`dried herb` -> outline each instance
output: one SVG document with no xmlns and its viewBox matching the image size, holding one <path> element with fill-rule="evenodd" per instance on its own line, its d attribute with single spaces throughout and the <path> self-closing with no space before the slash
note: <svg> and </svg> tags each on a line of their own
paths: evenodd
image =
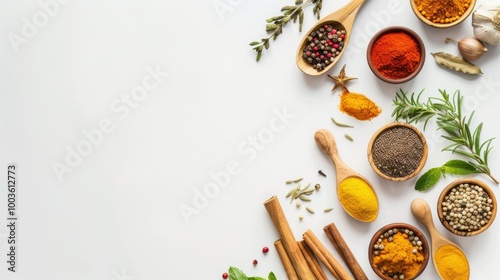
<svg viewBox="0 0 500 280">
<path fill-rule="evenodd" d="M 281 34 L 283 30 L 283 26 L 290 21 L 294 22 L 299 21 L 299 30 L 301 33 L 304 17 L 304 12 L 303 8 L 308 5 L 312 3 L 314 4 L 313 13 L 319 21 L 320 16 L 320 12 L 322 7 L 322 0 L 306 0 L 305 2 L 302 0 L 295 0 L 295 5 L 291 6 L 285 6 L 281 8 L 282 15 L 271 17 L 266 20 L 266 31 L 272 33 L 268 38 L 263 38 L 259 41 L 254 41 L 249 44 L 257 52 L 256 61 L 259 61 L 262 55 L 263 50 L 269 48 L 271 39 L 275 40 Z"/>
<path fill-rule="evenodd" d="M 328 75 L 328 77 L 329 77 L 335 81 L 335 85 L 332 89 L 333 92 L 338 87 L 342 88 L 343 91 L 349 92 L 346 86 L 347 82 L 354 79 L 358 79 L 354 77 L 349 77 L 345 75 L 345 69 L 346 65 L 344 64 L 339 74 L 340 75 L 334 76 Z"/>
<path fill-rule="evenodd" d="M 473 111 L 470 116 L 465 116 L 462 111 L 463 98 L 457 90 L 451 98 L 444 90 L 439 90 L 441 97 L 431 97 L 424 103 L 419 101 L 422 91 L 417 95 L 413 92 L 409 98 L 406 93 L 400 90 L 393 101 L 396 107 L 391 115 L 397 120 L 404 120 L 409 123 L 416 123 L 421 120 L 424 120 L 424 131 L 428 121 L 435 116 L 438 128 L 446 133 L 441 136 L 452 143 L 441 150 L 464 156 L 468 161 L 458 159 L 447 166 L 446 173 L 457 172 L 464 172 L 467 170 L 472 173 L 482 173 L 488 175 L 496 184 L 500 183 L 492 176 L 488 163 L 488 157 L 492 147 L 493 137 L 483 142 L 481 138 L 483 123 L 480 123 L 475 129 L 471 128 L 471 124 L 474 113 Z M 435 180 L 436 174 L 434 170 L 423 178 L 418 187 L 420 189 L 428 189 Z"/>
<path fill-rule="evenodd" d="M 346 124 L 342 123 L 341 123 L 337 121 L 332 117 L 331 119 L 334 124 L 340 127 L 344 127 L 353 128 L 353 126 L 351 125 Z"/>
<path fill-rule="evenodd" d="M 460 72 L 468 74 L 483 74 L 479 67 L 465 60 L 461 57 L 446 53 L 442 52 L 432 53 L 435 60 L 438 64 L 444 67 Z"/>
<path fill-rule="evenodd" d="M 239 269 L 235 267 L 230 267 L 229 270 L 229 280 L 275 280 L 277 279 L 274 273 L 272 272 L 270 272 L 267 279 L 262 277 L 248 277 L 244 272 Z"/>
</svg>

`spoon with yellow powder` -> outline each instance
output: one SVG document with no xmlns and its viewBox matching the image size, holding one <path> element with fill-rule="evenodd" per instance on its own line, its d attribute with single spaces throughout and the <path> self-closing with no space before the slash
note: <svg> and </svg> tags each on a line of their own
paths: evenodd
<svg viewBox="0 0 500 280">
<path fill-rule="evenodd" d="M 343 162 L 339 155 L 334 137 L 330 131 L 325 129 L 320 129 L 315 133 L 314 138 L 320 149 L 330 157 L 335 166 L 336 176 L 337 194 L 341 205 L 346 212 L 355 219 L 364 222 L 373 222 L 378 215 L 379 205 L 377 196 L 373 187 L 368 180 L 353 170 Z"/>
<path fill-rule="evenodd" d="M 411 203 L 411 210 L 415 218 L 427 228 L 430 234 L 431 240 L 431 252 L 434 265 L 440 277 L 444 280 L 469 280 L 470 271 L 468 261 L 463 251 L 455 244 L 443 237 L 437 230 L 434 225 L 430 208 L 428 204 L 425 200 L 418 198 Z"/>
</svg>

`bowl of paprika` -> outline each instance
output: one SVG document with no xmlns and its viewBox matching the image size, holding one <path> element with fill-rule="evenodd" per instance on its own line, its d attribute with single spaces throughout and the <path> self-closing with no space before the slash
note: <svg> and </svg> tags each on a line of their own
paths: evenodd
<svg viewBox="0 0 500 280">
<path fill-rule="evenodd" d="M 397 84 L 403 83 L 409 81 L 418 75 L 424 64 L 425 58 L 425 47 L 421 38 L 412 30 L 406 27 L 400 26 L 393 26 L 382 29 L 373 36 L 369 43 L 367 50 L 367 62 L 372 72 L 381 80 L 388 83 Z"/>
<path fill-rule="evenodd" d="M 448 28 L 457 25 L 468 17 L 473 10 L 477 0 L 451 1 L 432 1 L 414 0 L 410 0 L 412 9 L 416 16 L 424 23 L 432 27 L 439 28 Z"/>
</svg>

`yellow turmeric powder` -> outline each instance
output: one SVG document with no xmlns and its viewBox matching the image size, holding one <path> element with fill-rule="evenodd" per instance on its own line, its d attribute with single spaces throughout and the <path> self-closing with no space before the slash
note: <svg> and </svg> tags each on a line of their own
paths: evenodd
<svg viewBox="0 0 500 280">
<path fill-rule="evenodd" d="M 431 21 L 435 23 L 450 23 L 455 21 L 459 19 L 462 14 L 467 10 L 470 4 L 471 0 L 414 0 L 419 12 L 426 18 Z"/>
<path fill-rule="evenodd" d="M 375 220 L 378 214 L 378 200 L 376 194 L 368 184 L 362 179 L 354 177 L 350 177 L 343 180 L 338 186 L 338 195 L 340 202 L 345 210 L 353 217 L 358 220 L 366 222 L 371 222 Z"/>
<path fill-rule="evenodd" d="M 409 239 L 408 234 L 403 231 L 399 231 L 392 235 L 392 242 L 387 237 L 381 240 L 383 241 L 377 244 L 383 248 L 373 257 L 373 265 L 379 269 L 383 273 L 390 276 L 394 275 L 398 276 L 403 275 L 405 279 L 413 279 L 419 271 L 424 261 L 424 257 L 421 250 L 417 250 L 418 246 L 414 246 Z"/>
<path fill-rule="evenodd" d="M 339 109 L 343 112 L 359 120 L 370 120 L 375 117 L 381 113 L 381 109 L 371 100 L 362 94 L 352 92 L 344 91 L 341 96 L 341 99 Z"/>
<path fill-rule="evenodd" d="M 470 272 L 468 262 L 466 257 L 459 249 L 452 245 L 443 245 L 436 250 L 435 258 L 436 268 L 443 280 L 468 280 Z"/>
</svg>

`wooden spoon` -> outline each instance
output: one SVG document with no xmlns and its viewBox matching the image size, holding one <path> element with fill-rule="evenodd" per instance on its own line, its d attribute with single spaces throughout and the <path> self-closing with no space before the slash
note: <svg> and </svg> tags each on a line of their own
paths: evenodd
<svg viewBox="0 0 500 280">
<path fill-rule="evenodd" d="M 336 174 L 337 196 L 338 194 L 338 185 L 345 179 L 354 177 L 363 180 L 371 189 L 376 197 L 376 193 L 370 182 L 365 178 L 353 170 L 347 165 L 343 162 L 339 155 L 336 143 L 334 138 L 332 134 L 329 130 L 324 129 L 320 129 L 315 133 L 314 137 L 316 142 L 319 147 L 325 154 L 329 156 L 334 164 Z M 356 217 L 343 205 L 343 201 L 340 202 L 345 211 L 351 216 L 356 219 L 365 222 L 371 222 L 375 220 L 378 213 L 378 197 L 377 200 L 377 212 L 373 219 L 367 220 L 363 220 Z M 363 207 L 360 204 L 359 207 Z"/>
<path fill-rule="evenodd" d="M 433 262 L 437 272 L 441 278 L 443 278 L 437 268 L 435 255 L 438 249 L 442 246 L 446 245 L 450 245 L 456 247 L 465 257 L 465 254 L 460 247 L 442 236 L 437 230 L 434 225 L 430 208 L 427 202 L 423 199 L 417 198 L 411 204 L 411 209 L 412 213 L 416 219 L 424 225 L 428 230 L 430 234 L 431 240 L 431 251 Z M 468 267 L 466 271 L 471 271 Z"/>
<path fill-rule="evenodd" d="M 359 9 L 366 0 L 352 0 L 341 8 L 319 20 L 306 34 L 300 43 L 297 52 L 296 59 L 297 65 L 301 71 L 308 75 L 317 76 L 323 74 L 329 70 L 333 65 L 337 63 L 344 52 L 350 38 L 355 17 Z M 318 71 L 305 61 L 302 56 L 303 49 L 307 43 L 307 38 L 311 32 L 326 24 L 331 24 L 338 30 L 345 30 L 346 32 L 344 40 L 344 45 L 342 50 L 332 63 L 331 63 L 322 70 Z"/>
</svg>

